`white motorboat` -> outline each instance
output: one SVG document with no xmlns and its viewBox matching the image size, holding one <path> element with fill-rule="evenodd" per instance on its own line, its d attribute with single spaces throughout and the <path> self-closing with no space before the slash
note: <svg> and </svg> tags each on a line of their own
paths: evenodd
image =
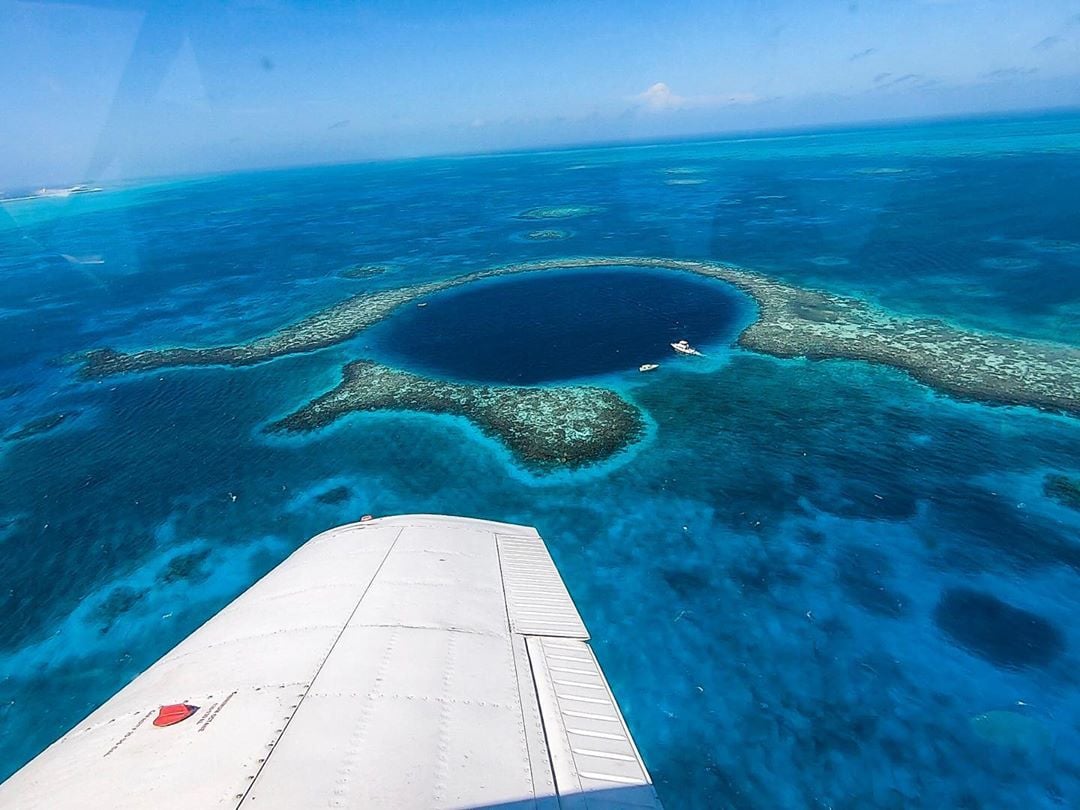
<svg viewBox="0 0 1080 810">
<path fill-rule="evenodd" d="M 698 350 L 693 347 L 685 340 L 681 340 L 670 345 L 677 353 L 688 355 L 703 356 Z"/>
<path fill-rule="evenodd" d="M 659 364 L 646 363 L 639 366 L 639 372 L 647 372 L 655 370 L 659 367 Z"/>
</svg>

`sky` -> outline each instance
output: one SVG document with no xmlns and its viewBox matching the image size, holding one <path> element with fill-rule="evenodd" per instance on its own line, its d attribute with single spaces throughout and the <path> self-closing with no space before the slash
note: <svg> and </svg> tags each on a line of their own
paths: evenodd
<svg viewBox="0 0 1080 810">
<path fill-rule="evenodd" d="M 1080 0 L 744 0 L 665 0 L 500 0 L 374 0 L 370 2 L 254 0 L 197 2 L 130 0 L 0 0 L 0 191 L 45 185 L 431 154 L 482 152 L 613 141 L 646 140 L 857 122 L 1080 106 Z"/>
</svg>

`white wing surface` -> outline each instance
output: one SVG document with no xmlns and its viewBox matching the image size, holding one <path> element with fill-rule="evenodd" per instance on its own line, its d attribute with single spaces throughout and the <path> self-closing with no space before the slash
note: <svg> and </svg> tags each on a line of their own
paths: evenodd
<svg viewBox="0 0 1080 810">
<path fill-rule="evenodd" d="M 532 528 L 463 518 L 413 514 L 333 528 L 311 540 L 0 787 L 0 807 L 52 810 L 75 808 L 251 808 L 512 808 L 659 808 L 649 776 L 592 650 L 583 623 L 539 535 Z M 168 726 L 155 726 L 162 705 L 198 707 L 187 718 Z"/>
</svg>

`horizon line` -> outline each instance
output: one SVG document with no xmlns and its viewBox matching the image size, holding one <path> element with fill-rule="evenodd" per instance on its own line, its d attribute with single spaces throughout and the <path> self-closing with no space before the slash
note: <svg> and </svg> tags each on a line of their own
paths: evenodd
<svg viewBox="0 0 1080 810">
<path fill-rule="evenodd" d="M 757 129 L 733 129 L 661 138 L 647 137 L 560 143 L 530 147 L 479 151 L 448 151 L 380 157 L 364 157 L 342 161 L 273 164 L 208 172 L 198 171 L 175 174 L 143 175 L 120 177 L 106 181 L 96 178 L 81 177 L 77 180 L 21 186 L 22 190 L 49 188 L 68 188 L 92 183 L 107 186 L 139 186 L 250 173 L 255 174 L 312 169 L 400 163 L 429 160 L 472 159 L 567 153 L 609 149 L 645 148 L 681 144 L 703 144 L 765 139 L 778 136 L 801 137 L 867 130 L 884 130 L 914 125 L 943 124 L 966 121 L 977 122 L 1065 117 L 1080 114 L 1080 105 L 1070 105 L 961 113 L 946 115 L 906 116 L 894 118 L 849 120 L 823 124 L 807 124 Z M 26 198 L 6 197 L 0 191 L 0 204 Z M 18 192 L 18 187 L 8 192 Z"/>
</svg>

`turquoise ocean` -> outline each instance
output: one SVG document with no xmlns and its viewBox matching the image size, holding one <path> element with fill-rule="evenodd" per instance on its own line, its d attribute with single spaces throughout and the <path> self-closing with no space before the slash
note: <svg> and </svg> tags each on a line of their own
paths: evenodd
<svg viewBox="0 0 1080 810">
<path fill-rule="evenodd" d="M 754 305 L 723 284 L 642 272 L 613 285 L 610 271 L 486 282 L 432 301 L 427 321 L 413 308 L 340 345 L 243 368 L 183 368 L 85 381 L 77 376 L 79 354 L 105 346 L 123 350 L 232 343 L 261 336 L 359 292 L 441 279 L 506 263 L 564 256 L 650 256 L 723 260 L 797 284 L 971 329 L 1080 345 L 1080 117 L 1052 115 L 668 143 L 266 171 L 108 185 L 101 192 L 0 204 L 0 779 L 12 773 L 317 532 L 367 514 L 452 513 L 534 525 L 541 531 L 593 637 L 592 642 L 668 808 L 1059 808 L 1080 806 L 1080 509 L 1046 482 L 1080 479 L 1080 420 L 1030 409 L 956 401 L 893 369 L 845 360 L 776 359 L 735 346 Z M 613 388 L 641 409 L 648 427 L 638 443 L 613 459 L 579 469 L 531 470 L 461 417 L 391 412 L 352 415 L 319 432 L 282 438 L 263 429 L 338 383 L 345 362 L 369 358 L 439 377 L 552 385 L 583 380 Z M 679 335 L 698 343 L 706 358 L 681 362 L 665 346 Z M 571 217 L 522 218 L 539 207 Z M 657 372 L 638 374 L 639 362 L 660 362 Z M 494 361 L 477 347 L 505 345 Z"/>
</svg>

